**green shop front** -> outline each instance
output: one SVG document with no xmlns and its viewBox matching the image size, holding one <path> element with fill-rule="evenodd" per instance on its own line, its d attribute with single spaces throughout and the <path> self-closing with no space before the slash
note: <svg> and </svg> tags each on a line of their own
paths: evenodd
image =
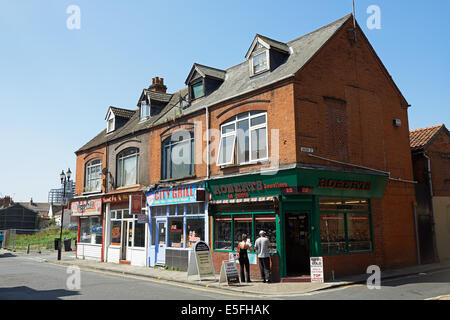
<svg viewBox="0 0 450 320">
<path fill-rule="evenodd" d="M 310 273 L 310 257 L 316 257 L 334 255 L 353 255 L 374 252 L 371 199 L 383 198 L 388 176 L 376 173 L 295 168 L 279 171 L 273 174 L 239 175 L 208 180 L 207 187 L 210 194 L 209 209 L 212 234 L 211 243 L 216 268 L 233 253 L 236 253 L 237 246 L 243 234 L 247 234 L 254 245 L 260 230 L 265 231 L 270 241 L 272 272 L 272 281 L 278 281 L 282 278 L 304 276 Z M 253 279 L 259 275 L 258 265 L 251 266 Z"/>
</svg>

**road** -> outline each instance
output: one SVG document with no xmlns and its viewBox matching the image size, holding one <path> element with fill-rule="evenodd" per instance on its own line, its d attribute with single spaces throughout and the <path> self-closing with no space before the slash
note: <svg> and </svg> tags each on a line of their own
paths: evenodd
<svg viewBox="0 0 450 320">
<path fill-rule="evenodd" d="M 8 256 L 4 257 L 0 256 L 0 300 L 54 300 L 58 299 L 67 300 L 118 300 L 211 300 L 218 299 L 222 300 L 235 299 L 235 296 L 212 292 L 211 290 L 198 288 L 194 290 L 186 286 L 169 284 L 155 280 L 141 279 L 137 277 L 123 276 L 101 272 L 81 271 L 80 284 L 80 290 L 68 290 L 67 281 L 71 274 L 67 274 L 67 268 L 42 262 L 42 258 L 34 256 Z"/>
<path fill-rule="evenodd" d="M 177 284 L 149 279 L 113 274 L 97 271 L 81 271 L 80 290 L 71 290 L 67 285 L 69 275 L 65 267 L 41 262 L 45 256 L 5 255 L 0 255 L 0 300 L 12 299 L 25 300 L 37 299 L 42 300 L 90 300 L 94 299 L 107 300 L 115 299 L 124 300 L 239 300 L 247 299 L 254 300 L 258 297 L 240 293 L 226 292 L 210 288 L 191 287 L 187 284 Z M 369 290 L 365 285 L 355 285 L 325 290 L 301 295 L 280 296 L 272 297 L 275 300 L 422 300 L 450 295 L 450 269 L 429 273 L 382 281 L 380 290 Z"/>
</svg>

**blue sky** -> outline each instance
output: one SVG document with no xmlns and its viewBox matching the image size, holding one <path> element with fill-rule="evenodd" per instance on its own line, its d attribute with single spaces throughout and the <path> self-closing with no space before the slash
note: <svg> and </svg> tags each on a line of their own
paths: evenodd
<svg viewBox="0 0 450 320">
<path fill-rule="evenodd" d="M 58 187 L 60 171 L 69 167 L 75 172 L 75 151 L 105 127 L 104 118 L 109 105 L 134 109 L 143 88 L 147 87 L 155 76 L 163 77 L 170 92 L 180 90 L 194 62 L 225 69 L 244 61 L 244 56 L 256 32 L 281 41 L 289 41 L 351 13 L 351 0 L 296 1 L 238 0 L 219 1 L 213 0 L 136 0 L 132 1 L 118 0 L 0 0 L 0 104 L 1 118 L 0 195 L 11 195 L 15 201 L 28 201 L 31 196 L 36 201 L 46 201 L 49 188 Z M 446 0 L 428 2 L 400 0 L 356 0 L 356 14 L 360 25 L 405 97 L 412 106 L 409 111 L 410 128 L 414 129 L 444 123 L 450 127 L 450 104 L 447 96 L 450 91 L 450 42 L 450 2 Z M 65 12 L 70 5 L 78 5 L 81 11 L 81 29 L 71 31 L 65 26 L 69 15 Z M 365 12 L 371 4 L 381 8 L 381 30 L 368 30 L 366 22 L 370 15 Z"/>
</svg>

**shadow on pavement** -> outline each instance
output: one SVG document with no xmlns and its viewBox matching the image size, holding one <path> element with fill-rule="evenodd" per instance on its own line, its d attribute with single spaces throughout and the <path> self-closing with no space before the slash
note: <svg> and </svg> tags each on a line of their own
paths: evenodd
<svg viewBox="0 0 450 320">
<path fill-rule="evenodd" d="M 17 257 L 16 256 L 16 255 L 9 253 L 3 253 L 5 254 L 0 254 L 0 258 Z"/>
<path fill-rule="evenodd" d="M 59 289 L 55 290 L 37 290 L 30 288 L 26 286 L 19 286 L 21 287 L 0 288 L 0 300 L 59 300 L 59 298 L 69 296 L 79 295 L 78 291 L 71 291 Z"/>
</svg>

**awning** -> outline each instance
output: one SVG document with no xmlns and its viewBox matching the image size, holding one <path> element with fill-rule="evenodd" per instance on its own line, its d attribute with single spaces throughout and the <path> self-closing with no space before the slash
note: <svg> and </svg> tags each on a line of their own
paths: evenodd
<svg viewBox="0 0 450 320">
<path fill-rule="evenodd" d="M 211 204 L 227 204 L 246 203 L 265 202 L 275 201 L 278 198 L 274 196 L 271 196 L 267 197 L 258 197 L 248 198 L 234 199 L 216 200 L 212 200 L 208 202 Z"/>
</svg>

